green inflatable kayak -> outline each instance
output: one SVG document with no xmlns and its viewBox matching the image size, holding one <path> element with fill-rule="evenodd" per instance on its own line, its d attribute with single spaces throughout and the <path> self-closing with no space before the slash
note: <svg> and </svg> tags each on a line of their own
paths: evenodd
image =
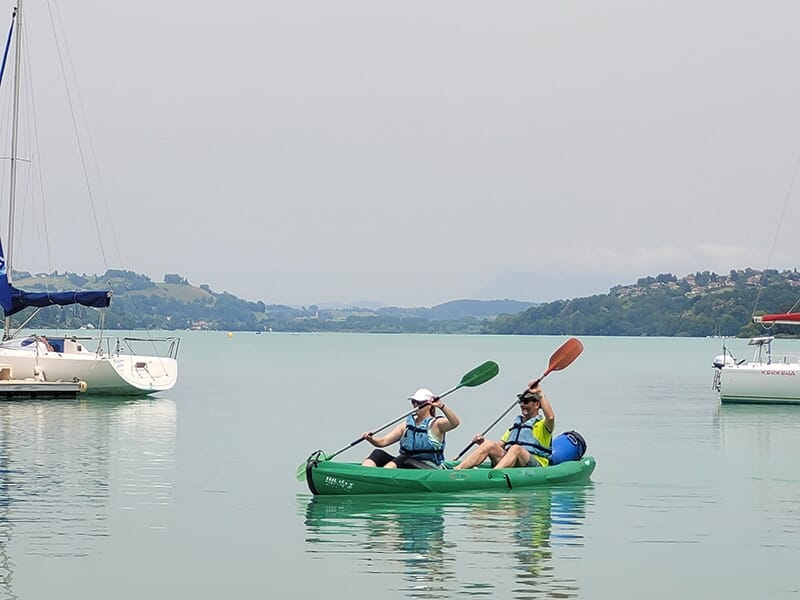
<svg viewBox="0 0 800 600">
<path fill-rule="evenodd" d="M 549 467 L 525 468 L 491 469 L 488 465 L 466 470 L 440 469 L 389 469 L 373 467 L 364 467 L 357 463 L 347 463 L 325 460 L 316 452 L 306 462 L 306 481 L 311 492 L 315 495 L 353 495 L 421 493 L 450 493 L 474 490 L 494 490 L 505 491 L 552 485 L 578 483 L 588 481 L 596 465 L 594 457 L 585 456 L 579 460 L 571 460 Z M 451 466 L 458 463 L 447 463 Z"/>
</svg>

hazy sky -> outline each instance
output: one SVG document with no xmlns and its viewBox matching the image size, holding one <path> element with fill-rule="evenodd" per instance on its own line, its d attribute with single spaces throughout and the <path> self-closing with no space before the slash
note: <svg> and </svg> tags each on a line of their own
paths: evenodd
<svg viewBox="0 0 800 600">
<path fill-rule="evenodd" d="M 168 271 L 251 300 L 291 304 L 373 301 L 402 306 L 431 305 L 457 298 L 546 300 L 607 292 L 610 286 L 667 271 L 681 276 L 694 271 L 797 266 L 800 190 L 795 187 L 773 257 L 769 258 L 800 150 L 800 3 L 792 0 L 421 2 L 264 0 L 235 2 L 74 0 L 59 7 L 104 188 L 115 235 L 102 223 L 106 258 L 99 254 L 94 222 L 83 196 L 81 167 L 67 162 L 70 116 L 55 116 L 65 105 L 57 80 L 35 96 L 48 211 L 49 259 L 20 243 L 13 261 L 18 268 L 96 273 L 118 266 L 149 275 L 159 282 Z M 58 60 L 47 39 L 50 27 L 44 0 L 26 0 L 25 9 L 35 87 L 55 72 L 36 65 Z"/>
</svg>

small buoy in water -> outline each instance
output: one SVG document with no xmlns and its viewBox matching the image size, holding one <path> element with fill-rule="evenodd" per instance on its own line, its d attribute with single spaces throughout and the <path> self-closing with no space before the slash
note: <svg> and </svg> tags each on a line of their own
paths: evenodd
<svg viewBox="0 0 800 600">
<path fill-rule="evenodd" d="M 232 332 L 228 332 L 227 334 L 228 338 L 232 338 L 233 337 L 233 333 Z"/>
<path fill-rule="evenodd" d="M 79 391 L 82 393 L 86 392 L 88 388 L 88 386 L 86 382 L 82 380 L 80 381 L 79 382 Z"/>
</svg>

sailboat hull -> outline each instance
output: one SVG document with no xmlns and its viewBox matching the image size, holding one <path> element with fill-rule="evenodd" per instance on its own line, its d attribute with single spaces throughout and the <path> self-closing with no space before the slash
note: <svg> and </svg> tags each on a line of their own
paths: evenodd
<svg viewBox="0 0 800 600">
<path fill-rule="evenodd" d="M 12 370 L 11 376 L 15 379 L 34 379 L 37 371 L 45 381 L 68 381 L 81 380 L 87 383 L 87 394 L 140 395 L 169 390 L 176 384 L 178 374 L 177 359 L 170 357 L 146 356 L 118 353 L 110 354 L 85 350 L 82 344 L 73 343 L 72 347 L 61 352 L 49 351 L 39 343 L 23 346 L 16 341 L 0 345 L 0 363 L 10 366 Z"/>
<path fill-rule="evenodd" d="M 719 386 L 720 402 L 725 403 L 800 404 L 800 363 L 775 363 L 769 364 L 752 362 L 739 365 L 726 366 L 720 369 L 719 378 Z"/>
<path fill-rule="evenodd" d="M 718 390 L 721 403 L 790 404 L 800 404 L 800 361 L 796 354 L 774 355 L 772 351 L 773 336 L 762 336 L 749 339 L 748 345 L 755 347 L 752 360 L 736 360 L 729 351 L 723 346 L 723 354 L 716 357 L 712 363 L 715 369 L 713 389 Z"/>
</svg>

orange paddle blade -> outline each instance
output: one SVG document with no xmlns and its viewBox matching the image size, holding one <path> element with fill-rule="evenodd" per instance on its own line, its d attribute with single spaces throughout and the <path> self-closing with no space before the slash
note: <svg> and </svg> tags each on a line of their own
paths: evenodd
<svg viewBox="0 0 800 600">
<path fill-rule="evenodd" d="M 561 370 L 570 365 L 583 351 L 583 344 L 578 338 L 570 338 L 558 349 L 554 352 L 550 359 L 548 371 Z"/>
<path fill-rule="evenodd" d="M 583 344 L 578 338 L 570 338 L 559 347 L 552 355 L 550 359 L 548 368 L 540 378 L 535 383 L 534 387 L 551 372 L 555 370 L 562 370 L 571 364 L 583 351 Z"/>
</svg>

